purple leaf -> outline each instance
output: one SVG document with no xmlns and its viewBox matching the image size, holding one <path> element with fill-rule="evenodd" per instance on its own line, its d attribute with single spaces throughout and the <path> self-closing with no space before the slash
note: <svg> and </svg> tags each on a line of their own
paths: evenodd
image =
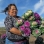
<svg viewBox="0 0 44 44">
<path fill-rule="evenodd" d="M 37 23 L 40 24 L 41 24 L 40 20 L 36 20 Z"/>
<path fill-rule="evenodd" d="M 25 21 L 24 23 L 25 27 L 30 27 L 30 22 L 29 21 Z"/>
<path fill-rule="evenodd" d="M 6 34 L 4 34 L 0 37 L 3 38 L 7 37 L 6 36 Z"/>
<path fill-rule="evenodd" d="M 31 32 L 30 28 L 26 28 L 24 32 L 25 34 L 25 35 L 29 36 Z"/>
<path fill-rule="evenodd" d="M 23 31 L 25 30 L 25 26 L 23 24 L 21 27 L 20 25 L 20 30 Z"/>
<path fill-rule="evenodd" d="M 35 20 L 36 19 L 40 19 L 40 17 L 38 13 L 34 13 Z"/>
</svg>

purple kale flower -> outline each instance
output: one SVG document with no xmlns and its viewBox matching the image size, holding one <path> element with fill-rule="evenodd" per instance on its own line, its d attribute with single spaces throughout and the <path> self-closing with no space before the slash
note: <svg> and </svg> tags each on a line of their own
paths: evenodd
<svg viewBox="0 0 44 44">
<path fill-rule="evenodd" d="M 25 30 L 25 26 L 23 24 L 21 27 L 20 25 L 20 30 L 23 31 Z"/>
<path fill-rule="evenodd" d="M 25 27 L 30 27 L 30 22 L 29 21 L 25 21 L 24 23 Z"/>
<path fill-rule="evenodd" d="M 40 17 L 38 13 L 34 13 L 35 20 L 36 19 L 40 19 Z"/>
<path fill-rule="evenodd" d="M 40 26 L 41 22 L 40 20 L 36 20 L 37 24 L 39 24 Z"/>
<path fill-rule="evenodd" d="M 27 36 L 28 36 L 32 33 L 31 32 L 30 28 L 25 28 L 24 34 Z"/>
<path fill-rule="evenodd" d="M 4 34 L 0 37 L 4 39 L 5 37 L 6 39 L 6 34 Z"/>
</svg>

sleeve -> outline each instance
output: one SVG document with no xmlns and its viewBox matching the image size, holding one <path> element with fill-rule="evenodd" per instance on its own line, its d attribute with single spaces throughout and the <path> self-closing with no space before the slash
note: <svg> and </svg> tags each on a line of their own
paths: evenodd
<svg viewBox="0 0 44 44">
<path fill-rule="evenodd" d="M 6 18 L 4 22 L 6 30 L 9 31 L 11 27 L 12 29 L 12 26 L 13 28 L 12 23 L 11 19 L 7 18 Z"/>
</svg>

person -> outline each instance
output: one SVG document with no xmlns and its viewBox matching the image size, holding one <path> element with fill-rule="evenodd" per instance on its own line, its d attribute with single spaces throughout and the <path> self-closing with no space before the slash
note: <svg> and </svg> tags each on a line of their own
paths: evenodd
<svg viewBox="0 0 44 44">
<path fill-rule="evenodd" d="M 36 42 L 35 40 L 35 44 L 44 44 L 43 42 L 43 38 L 41 37 L 37 37 Z"/>
<path fill-rule="evenodd" d="M 18 10 L 15 4 L 10 4 L 2 11 L 5 12 L 6 16 L 7 15 L 4 22 L 6 30 L 6 39 L 5 44 L 29 44 L 29 42 L 27 38 L 29 37 L 24 37 L 21 33 L 21 32 L 15 24 L 18 19 L 21 19 L 21 17 L 17 15 Z"/>
<path fill-rule="evenodd" d="M 0 36 L 0 44 L 5 44 L 1 38 Z"/>
</svg>

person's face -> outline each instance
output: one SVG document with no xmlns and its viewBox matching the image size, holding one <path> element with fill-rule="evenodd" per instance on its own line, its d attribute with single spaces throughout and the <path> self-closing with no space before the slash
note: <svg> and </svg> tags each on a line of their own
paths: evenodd
<svg viewBox="0 0 44 44">
<path fill-rule="evenodd" d="M 8 12 L 9 15 L 13 16 L 17 16 L 17 11 L 15 6 L 11 6 L 11 7 Z"/>
</svg>

